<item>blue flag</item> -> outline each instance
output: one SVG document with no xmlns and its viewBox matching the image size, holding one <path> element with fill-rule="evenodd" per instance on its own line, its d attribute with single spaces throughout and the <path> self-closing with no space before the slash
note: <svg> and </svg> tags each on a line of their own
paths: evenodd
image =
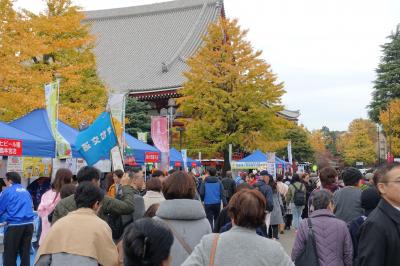
<svg viewBox="0 0 400 266">
<path fill-rule="evenodd" d="M 76 146 L 80 153 L 86 161 L 88 165 L 93 165 L 101 159 L 109 155 L 110 150 L 117 144 L 117 140 L 116 135 L 112 126 L 111 118 L 109 113 L 103 112 L 93 123 L 90 127 L 79 133 L 76 139 Z"/>
</svg>

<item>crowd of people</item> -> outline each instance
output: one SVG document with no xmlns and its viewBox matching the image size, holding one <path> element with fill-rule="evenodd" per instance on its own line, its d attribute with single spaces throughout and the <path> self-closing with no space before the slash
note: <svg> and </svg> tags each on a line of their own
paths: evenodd
<svg viewBox="0 0 400 266">
<path fill-rule="evenodd" d="M 6 223 L 4 242 L 3 265 L 8 266 L 16 265 L 18 255 L 23 266 L 30 265 L 31 240 L 35 233 L 39 239 L 34 263 L 39 266 L 56 265 L 152 265 L 156 266 L 179 265 L 191 266 L 200 265 L 363 265 L 400 265 L 400 164 L 392 163 L 364 176 L 356 168 L 346 168 L 340 174 L 332 167 L 322 168 L 318 174 L 289 174 L 272 176 L 266 170 L 249 173 L 242 172 L 235 178 L 229 170 L 222 179 L 213 166 L 207 169 L 205 175 L 197 177 L 191 173 L 172 170 L 167 173 L 155 171 L 146 179 L 141 170 L 133 169 L 117 170 L 107 175 L 101 185 L 101 174 L 96 168 L 89 166 L 81 168 L 75 178 L 69 169 L 59 169 L 50 187 L 40 198 L 37 205 L 37 213 L 40 218 L 39 233 L 34 227 L 34 206 L 32 195 L 21 184 L 21 178 L 18 173 L 10 172 L 5 175 L 6 187 L 0 195 L 0 216 Z M 291 256 L 287 255 L 279 241 L 280 236 L 292 227 L 295 232 L 295 238 Z"/>
</svg>

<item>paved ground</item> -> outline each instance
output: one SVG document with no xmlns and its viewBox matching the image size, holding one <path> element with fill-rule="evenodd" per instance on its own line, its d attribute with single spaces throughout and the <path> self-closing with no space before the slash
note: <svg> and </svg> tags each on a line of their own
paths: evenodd
<svg viewBox="0 0 400 266">
<path fill-rule="evenodd" d="M 280 234 L 279 237 L 280 238 L 279 241 L 283 246 L 288 255 L 290 256 L 291 252 L 295 237 L 295 233 L 293 229 L 288 231 L 286 229 L 284 234 Z"/>
</svg>

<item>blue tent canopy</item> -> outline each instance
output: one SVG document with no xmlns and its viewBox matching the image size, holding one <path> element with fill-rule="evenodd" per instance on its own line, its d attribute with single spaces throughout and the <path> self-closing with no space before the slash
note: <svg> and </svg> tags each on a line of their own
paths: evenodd
<svg viewBox="0 0 400 266">
<path fill-rule="evenodd" d="M 33 135 L 44 139 L 48 141 L 52 141 L 54 146 L 55 142 L 54 138 L 52 134 L 51 128 L 46 109 L 37 109 L 26 115 L 20 118 L 9 123 L 13 127 Z M 61 135 L 70 143 L 72 151 L 72 156 L 78 158 L 82 157 L 78 151 L 75 146 L 75 141 L 79 131 L 59 120 L 58 121 L 58 129 Z M 54 148 L 52 156 L 45 156 L 48 157 L 55 157 Z"/>
<path fill-rule="evenodd" d="M 170 151 L 170 166 L 175 166 L 176 162 L 180 162 L 182 166 L 183 164 L 183 158 L 181 152 L 180 152 L 174 148 L 171 148 Z M 195 162 L 197 166 L 200 166 L 200 162 L 192 159 L 193 158 L 187 157 L 187 167 L 192 167 L 192 163 Z"/>
<path fill-rule="evenodd" d="M 266 154 L 259 150 L 256 150 L 256 151 L 242 159 L 237 162 L 243 163 L 248 162 L 252 163 L 253 162 L 265 162 L 267 161 L 267 157 Z"/>
<path fill-rule="evenodd" d="M 259 150 L 256 150 L 251 154 L 244 158 L 238 161 L 238 163 L 263 163 L 267 162 L 267 154 Z M 283 160 L 276 156 L 275 159 L 275 164 L 283 164 L 285 167 L 287 163 L 287 162 Z"/>
<path fill-rule="evenodd" d="M 54 157 L 55 151 L 55 145 L 54 141 L 44 139 L 40 137 L 30 134 L 18 129 L 4 123 L 0 121 L 0 138 L 5 138 L 9 139 L 22 140 L 22 156 L 39 157 Z"/>
<path fill-rule="evenodd" d="M 161 152 L 156 148 L 141 141 L 140 141 L 129 134 L 125 132 L 125 140 L 128 145 L 133 149 L 133 152 L 136 162 L 140 164 L 143 164 L 145 159 L 145 153 L 148 152 L 159 152 L 157 153 Z"/>
</svg>

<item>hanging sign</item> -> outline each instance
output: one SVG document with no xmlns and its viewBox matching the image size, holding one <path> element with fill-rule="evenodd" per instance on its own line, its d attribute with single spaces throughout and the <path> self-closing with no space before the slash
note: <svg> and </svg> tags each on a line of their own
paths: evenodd
<svg viewBox="0 0 400 266">
<path fill-rule="evenodd" d="M 21 140 L 17 140 L 0 138 L 0 155 L 7 156 L 22 156 L 22 142 Z"/>
<path fill-rule="evenodd" d="M 145 163 L 154 163 L 159 162 L 159 153 L 157 152 L 145 152 Z"/>
</svg>

